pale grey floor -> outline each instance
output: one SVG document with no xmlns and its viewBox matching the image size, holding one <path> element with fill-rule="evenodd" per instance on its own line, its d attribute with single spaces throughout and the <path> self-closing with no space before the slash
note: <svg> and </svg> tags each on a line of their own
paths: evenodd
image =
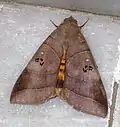
<svg viewBox="0 0 120 127">
<path fill-rule="evenodd" d="M 82 127 L 107 127 L 108 125 L 109 113 L 106 119 L 93 116 L 76 111 L 70 106 L 66 103 L 57 98 L 50 101 L 44 104 L 36 106 L 10 105 L 9 100 L 10 95 L 15 82 L 27 63 L 31 58 L 38 48 L 46 38 L 55 28 L 49 20 L 53 20 L 55 24 L 59 25 L 63 20 L 65 18 L 71 15 L 81 24 L 86 21 L 89 17 L 90 19 L 88 23 L 82 30 L 83 33 L 92 51 L 99 69 L 107 93 L 109 108 L 111 104 L 111 98 L 113 89 L 114 73 L 117 69 L 116 69 L 118 61 L 119 51 L 118 47 L 120 39 L 120 21 L 111 17 L 94 15 L 89 13 L 73 12 L 65 10 L 60 10 L 41 7 L 29 6 L 28 5 L 10 4 L 1 3 L 0 6 L 0 127 L 39 127 Z"/>
</svg>

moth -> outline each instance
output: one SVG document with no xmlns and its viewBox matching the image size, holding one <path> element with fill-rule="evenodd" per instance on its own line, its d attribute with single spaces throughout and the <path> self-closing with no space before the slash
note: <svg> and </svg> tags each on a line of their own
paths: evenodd
<svg viewBox="0 0 120 127">
<path fill-rule="evenodd" d="M 106 93 L 99 73 L 96 64 L 89 47 L 82 33 L 81 32 L 81 28 L 88 22 L 86 21 L 83 25 L 79 26 L 76 20 L 71 16 L 68 18 L 64 19 L 63 23 L 57 26 L 53 23 L 56 27 L 56 28 L 48 37 L 39 48 L 28 64 L 23 71 L 16 82 L 11 93 L 10 102 L 14 104 L 38 104 L 47 101 L 52 98 L 59 97 L 65 101 L 76 109 L 89 114 L 98 116 L 102 117 L 106 117 L 108 110 L 108 106 Z"/>
</svg>

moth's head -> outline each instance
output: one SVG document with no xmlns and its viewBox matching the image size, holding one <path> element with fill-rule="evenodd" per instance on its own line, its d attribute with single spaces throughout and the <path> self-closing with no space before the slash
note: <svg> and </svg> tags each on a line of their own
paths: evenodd
<svg viewBox="0 0 120 127">
<path fill-rule="evenodd" d="M 81 29 L 81 28 L 85 26 L 89 19 L 89 17 L 82 25 L 78 26 L 78 25 L 77 21 L 71 16 L 69 18 L 65 18 L 63 23 L 62 24 L 66 25 L 68 28 L 70 26 L 75 27 L 79 27 Z"/>
<path fill-rule="evenodd" d="M 65 18 L 63 23 L 67 25 L 78 26 L 77 22 L 71 15 L 69 18 Z"/>
</svg>

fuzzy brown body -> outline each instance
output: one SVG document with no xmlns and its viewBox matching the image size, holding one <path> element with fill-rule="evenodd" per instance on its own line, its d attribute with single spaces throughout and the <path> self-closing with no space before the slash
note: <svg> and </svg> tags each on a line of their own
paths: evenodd
<svg viewBox="0 0 120 127">
<path fill-rule="evenodd" d="M 108 108 L 106 95 L 101 79 L 96 65 L 91 52 L 87 43 L 81 32 L 76 20 L 72 17 L 70 17 L 65 19 L 63 23 L 60 24 L 57 28 L 45 41 L 40 47 L 26 67 L 18 79 L 14 87 L 11 96 L 11 100 L 10 98 L 11 103 L 24 104 L 34 104 L 41 103 L 54 97 L 58 96 L 66 101 L 76 109 L 90 114 L 99 116 L 104 117 L 107 115 Z"/>
</svg>

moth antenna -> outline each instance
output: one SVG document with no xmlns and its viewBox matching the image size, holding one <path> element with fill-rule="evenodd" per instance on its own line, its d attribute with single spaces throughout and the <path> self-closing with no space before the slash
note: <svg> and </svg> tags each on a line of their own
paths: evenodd
<svg viewBox="0 0 120 127">
<path fill-rule="evenodd" d="M 51 20 L 50 20 L 55 27 L 57 28 L 58 26 Z"/>
<path fill-rule="evenodd" d="M 88 17 L 87 21 L 86 21 L 80 26 L 79 27 L 81 28 L 85 26 L 89 19 Z"/>
</svg>

